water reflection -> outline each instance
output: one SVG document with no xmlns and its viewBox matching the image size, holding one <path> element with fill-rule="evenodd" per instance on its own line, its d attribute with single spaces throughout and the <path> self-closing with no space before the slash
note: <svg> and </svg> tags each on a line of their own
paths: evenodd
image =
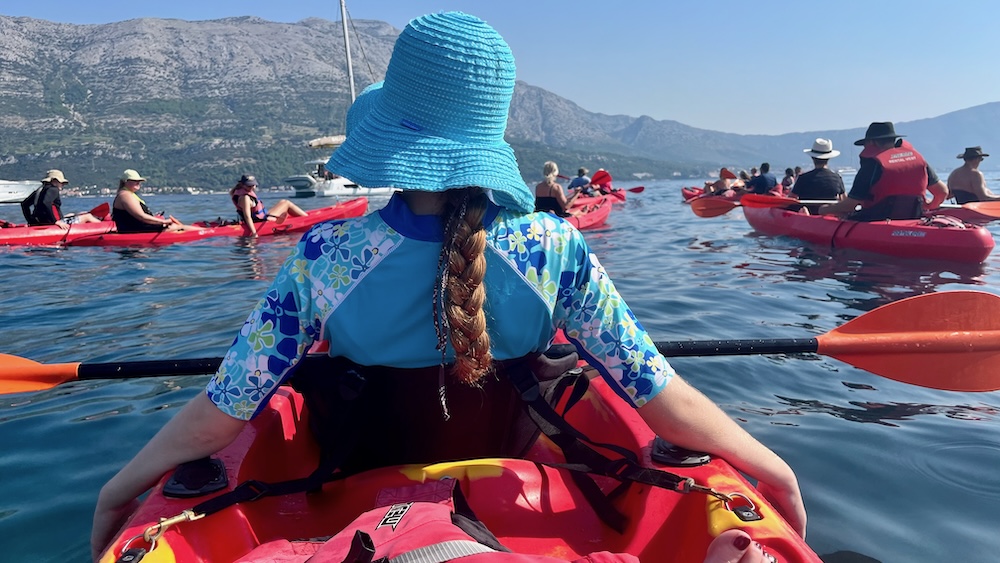
<svg viewBox="0 0 1000 563">
<path fill-rule="evenodd" d="M 789 408 L 782 409 L 741 407 L 741 410 L 749 414 L 775 417 L 780 416 L 796 416 L 810 414 L 826 414 L 852 422 L 877 424 L 892 427 L 900 427 L 891 421 L 911 421 L 914 417 L 922 415 L 942 415 L 951 419 L 973 421 L 985 421 L 995 419 L 1000 413 L 1000 407 L 985 404 L 975 405 L 937 405 L 925 403 L 850 401 L 847 407 L 812 399 L 799 399 L 776 395 L 780 403 Z"/>
<path fill-rule="evenodd" d="M 984 264 L 970 264 L 906 259 L 886 256 L 858 258 L 857 254 L 833 251 L 829 253 L 803 247 L 778 249 L 772 247 L 750 253 L 752 261 L 734 264 L 733 268 L 740 271 L 741 277 L 777 278 L 783 281 L 807 283 L 833 281 L 850 291 L 872 296 L 864 298 L 829 295 L 830 299 L 844 304 L 855 310 L 869 311 L 886 304 L 905 298 L 934 292 L 941 286 L 954 284 L 976 286 L 986 285 L 986 268 Z"/>
</svg>

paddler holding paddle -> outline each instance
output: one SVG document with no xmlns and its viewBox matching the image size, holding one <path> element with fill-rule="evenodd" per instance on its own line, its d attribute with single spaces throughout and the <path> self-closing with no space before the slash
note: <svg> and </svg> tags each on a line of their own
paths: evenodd
<svg viewBox="0 0 1000 563">
<path fill-rule="evenodd" d="M 756 488 L 774 504 L 794 530 L 804 536 L 807 518 L 796 478 L 790 466 L 674 372 L 635 317 L 578 230 L 560 217 L 534 212 L 535 196 L 522 179 L 514 153 L 503 137 L 516 81 L 513 55 L 503 38 L 482 20 L 461 12 L 431 14 L 411 21 L 399 35 L 381 88 L 365 91 L 352 107 L 346 141 L 331 157 L 326 168 L 363 186 L 400 188 L 383 209 L 366 216 L 315 227 L 304 236 L 244 324 L 205 393 L 198 394 L 101 490 L 95 513 L 91 547 L 100 554 L 139 496 L 178 464 L 213 454 L 234 440 L 293 372 L 315 341 L 327 340 L 330 355 L 397 378 L 431 370 L 431 404 L 411 405 L 425 415 L 411 417 L 412 424 L 424 426 L 432 419 L 455 425 L 470 424 L 449 399 L 471 385 L 487 403 L 497 395 L 496 363 L 537 357 L 549 348 L 560 329 L 622 400 L 633 406 L 651 429 L 672 443 L 718 455 L 759 482 Z M 707 561 L 764 561 L 764 554 L 745 532 L 735 529 L 721 533 L 709 548 Z M 522 555 L 517 561 L 553 561 L 550 557 Z M 638 561 L 634 555 L 621 555 L 605 561 Z"/>
<path fill-rule="evenodd" d="M 848 219 L 859 221 L 879 221 L 889 219 L 917 219 L 924 215 L 925 209 L 936 210 L 948 195 L 948 187 L 942 182 L 920 153 L 909 143 L 902 140 L 903 135 L 896 135 L 893 122 L 872 122 L 868 128 L 864 137 L 853 144 L 864 147 L 860 155 L 860 167 L 851 189 L 846 198 L 837 203 L 822 206 L 818 209 L 819 214 L 846 215 Z M 928 203 L 924 195 L 929 190 L 933 199 Z M 854 211 L 860 204 L 861 210 Z"/>
<path fill-rule="evenodd" d="M 55 225 L 65 230 L 73 223 L 95 223 L 103 220 L 88 212 L 64 215 L 62 214 L 60 189 L 68 183 L 62 172 L 56 169 L 48 171 L 46 176 L 42 181 L 42 185 L 21 202 L 22 212 L 28 224 L 33 226 L 40 225 Z"/>
</svg>

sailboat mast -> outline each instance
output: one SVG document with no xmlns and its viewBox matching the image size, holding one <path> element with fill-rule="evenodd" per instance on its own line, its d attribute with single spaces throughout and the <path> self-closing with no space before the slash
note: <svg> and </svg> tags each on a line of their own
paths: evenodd
<svg viewBox="0 0 1000 563">
<path fill-rule="evenodd" d="M 348 32 L 347 14 L 345 0 L 340 0 L 340 5 L 343 28 L 343 33 L 345 48 L 351 99 L 351 103 L 353 103 L 356 97 L 355 87 Z"/>
</svg>

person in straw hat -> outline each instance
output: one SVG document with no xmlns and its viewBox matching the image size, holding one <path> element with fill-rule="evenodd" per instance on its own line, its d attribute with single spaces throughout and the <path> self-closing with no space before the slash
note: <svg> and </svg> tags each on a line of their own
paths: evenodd
<svg viewBox="0 0 1000 563">
<path fill-rule="evenodd" d="M 855 145 L 864 147 L 860 155 L 860 167 L 851 189 L 846 198 L 837 203 L 820 207 L 819 212 L 823 214 L 847 215 L 849 219 L 860 221 L 879 221 L 889 219 L 912 219 L 921 217 L 926 209 L 936 209 L 948 197 L 948 188 L 937 176 L 934 171 L 914 147 L 895 132 L 893 122 L 872 122 L 868 128 L 864 138 L 856 141 Z M 928 203 L 924 195 L 929 190 L 933 199 Z M 861 210 L 854 211 L 860 204 Z"/>
<path fill-rule="evenodd" d="M 840 175 L 828 167 L 829 160 L 839 155 L 840 151 L 834 149 L 832 141 L 824 138 L 816 138 L 811 149 L 804 149 L 803 152 L 809 154 L 812 160 L 814 168 L 808 172 L 801 174 L 795 182 L 791 192 L 792 196 L 806 200 L 842 200 L 845 196 L 845 186 Z"/>
<path fill-rule="evenodd" d="M 205 393 L 195 396 L 101 491 L 95 512 L 92 545 L 98 553 L 122 521 L 130 502 L 178 464 L 208 455 L 231 443 L 318 339 L 327 341 L 330 354 L 365 371 L 425 378 L 434 399 L 406 406 L 423 414 L 407 418 L 409 426 L 446 428 L 475 423 L 484 399 L 500 396 L 504 383 L 494 375 L 498 362 L 535 357 L 548 349 L 560 328 L 576 348 L 584 352 L 601 375 L 664 439 L 721 456 L 760 482 L 758 489 L 770 498 L 797 532 L 805 534 L 806 516 L 796 477 L 788 465 L 675 373 L 631 312 L 579 231 L 562 218 L 534 211 L 534 195 L 521 176 L 513 151 L 503 138 L 515 85 L 514 58 L 505 40 L 482 19 L 449 11 L 415 18 L 399 34 L 381 87 L 368 90 L 350 108 L 346 141 L 329 159 L 328 169 L 363 186 L 399 188 L 383 209 L 363 217 L 318 225 L 305 234 L 245 323 Z M 745 533 L 736 530 L 723 539 L 740 550 L 754 549 Z M 435 445 L 459 448 L 475 445 L 434 439 Z M 465 388 L 475 400 L 461 401 Z"/>
<path fill-rule="evenodd" d="M 980 146 L 966 148 L 962 154 L 956 156 L 964 161 L 963 165 L 951 172 L 947 181 L 947 186 L 958 204 L 980 201 L 1000 201 L 1000 195 L 995 195 L 987 188 L 985 179 L 978 166 L 988 154 L 983 152 Z"/>
<path fill-rule="evenodd" d="M 48 171 L 40 186 L 21 202 L 22 213 L 29 225 L 55 225 L 65 230 L 71 224 L 100 222 L 101 219 L 88 212 L 64 215 L 62 214 L 61 187 L 69 183 L 62 172 L 56 168 Z"/>
</svg>

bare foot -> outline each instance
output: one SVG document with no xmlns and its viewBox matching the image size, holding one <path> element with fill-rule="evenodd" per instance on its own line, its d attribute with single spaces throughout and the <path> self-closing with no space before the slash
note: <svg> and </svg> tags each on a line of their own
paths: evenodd
<svg viewBox="0 0 1000 563">
<path fill-rule="evenodd" d="M 774 557 L 768 554 L 743 531 L 734 529 L 722 533 L 711 543 L 706 554 L 705 563 L 772 563 L 776 561 Z"/>
</svg>

